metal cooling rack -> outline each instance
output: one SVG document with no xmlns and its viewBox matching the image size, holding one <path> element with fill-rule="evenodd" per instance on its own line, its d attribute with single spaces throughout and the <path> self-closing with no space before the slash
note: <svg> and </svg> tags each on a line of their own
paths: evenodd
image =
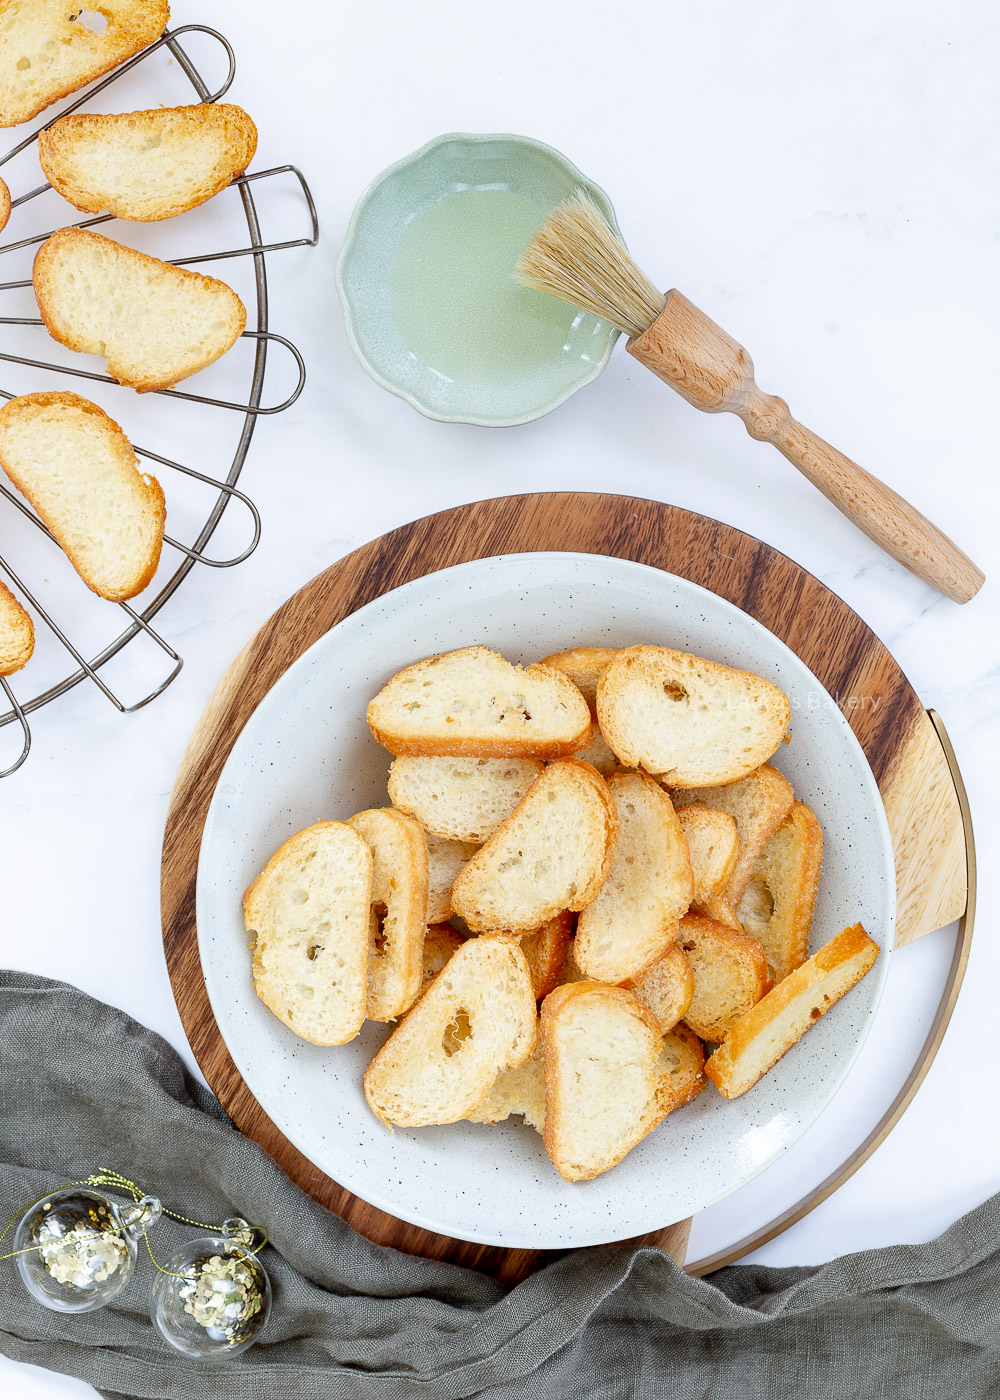
<svg viewBox="0 0 1000 1400">
<path fill-rule="evenodd" d="M 305 364 L 299 351 L 288 339 L 269 331 L 265 254 L 285 249 L 315 246 L 319 237 L 317 211 L 304 175 L 291 164 L 236 177 L 232 184 L 238 189 L 250 236 L 249 246 L 172 259 L 177 266 L 246 256 L 253 257 L 256 289 L 256 329 L 242 333 L 256 344 L 252 379 L 247 402 L 234 402 L 174 389 L 157 391 L 160 395 L 245 414 L 242 430 L 228 475 L 221 481 L 133 443 L 136 455 L 215 488 L 219 494 L 192 546 L 165 535 L 164 543 L 182 556 L 175 571 L 140 613 L 125 602 L 116 604 L 95 599 L 95 606 L 120 608 L 126 620 L 122 632 L 88 659 L 1 555 L 0 572 L 76 663 L 63 679 L 31 698 L 19 700 L 9 678 L 0 677 L 0 684 L 12 708 L 0 715 L 0 731 L 10 724 L 19 724 L 23 733 L 23 750 L 14 764 L 0 772 L 0 779 L 18 770 L 32 747 L 27 716 L 89 678 L 120 713 L 132 713 L 150 703 L 166 690 L 184 666 L 182 656 L 151 626 L 151 620 L 174 594 L 196 564 L 228 569 L 244 561 L 255 549 L 260 537 L 260 516 L 253 502 L 235 486 L 244 463 L 258 416 L 278 414 L 296 401 L 305 383 Z M 223 35 L 205 25 L 191 24 L 171 30 L 51 118 L 0 159 L 0 168 L 33 143 L 41 131 L 87 102 L 165 45 L 193 86 L 200 102 L 216 102 L 228 92 L 235 75 L 235 53 Z M 295 177 L 305 201 L 312 227 L 308 237 L 264 244 L 251 185 L 287 175 Z M 151 639 L 174 665 L 164 680 L 139 700 L 126 706 L 98 672 L 141 634 Z M 228 504 L 235 498 L 248 509 L 255 527 L 251 544 L 237 556 L 219 561 L 204 554 Z M 221 87 L 213 94 L 178 40 L 188 34 L 203 34 L 220 43 L 228 59 L 228 73 Z M 272 341 L 284 348 L 294 360 L 298 377 L 293 391 L 281 404 L 261 406 L 268 346 Z M 111 384 L 118 383 L 106 374 L 0 352 L 0 361 Z M 0 493 L 59 549 L 50 532 L 27 505 L 1 482 Z M 0 255 L 44 242 L 54 229 L 0 247 Z M 51 188 L 45 183 L 12 200 L 12 209 L 22 206 Z M 0 324 L 43 326 L 41 318 L 0 316 Z M 108 213 L 71 225 L 89 229 L 114 217 Z M 33 285 L 30 279 L 0 283 L 0 292 Z M 169 481 L 159 477 L 169 500 Z M 15 395 L 0 388 L 0 396 L 8 400 Z"/>
</svg>

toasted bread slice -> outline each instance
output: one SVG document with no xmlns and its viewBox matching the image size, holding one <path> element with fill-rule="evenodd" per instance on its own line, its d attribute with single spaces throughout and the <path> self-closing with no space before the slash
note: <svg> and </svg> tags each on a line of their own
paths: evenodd
<svg viewBox="0 0 1000 1400">
<path fill-rule="evenodd" d="M 818 820 L 805 803 L 795 802 L 785 820 L 768 842 L 754 869 L 740 902 L 737 914 L 744 931 L 761 943 L 773 981 L 779 982 L 807 959 L 809 947 L 809 936 L 818 888 L 824 839 Z"/>
<path fill-rule="evenodd" d="M 426 841 L 428 864 L 428 899 L 426 919 L 428 925 L 445 923 L 452 915 L 451 887 L 458 874 L 478 848 L 474 843 L 447 840 L 427 832 Z"/>
<path fill-rule="evenodd" d="M 612 774 L 607 783 L 618 815 L 619 835 L 611 867 L 596 899 L 583 910 L 577 924 L 574 956 L 581 969 L 591 978 L 612 983 L 635 982 L 659 960 L 673 943 L 678 922 L 691 904 L 692 876 L 687 843 L 672 804 L 661 787 L 644 772 Z"/>
<path fill-rule="evenodd" d="M 96 0 L 91 7 L 62 0 L 4 0 L 0 7 L 0 126 L 9 127 L 28 120 L 61 97 L 73 92 L 124 62 L 160 36 L 170 15 L 167 0 Z M 89 25 L 87 16 L 98 12 L 107 23 L 102 32 Z"/>
<path fill-rule="evenodd" d="M 672 942 L 663 957 L 651 967 L 633 989 L 638 999 L 652 1011 L 664 1033 L 670 1032 L 686 1014 L 694 996 L 695 982 L 691 962 L 684 950 Z"/>
<path fill-rule="evenodd" d="M 536 1000 L 541 1001 L 559 984 L 569 942 L 572 925 L 572 917 L 568 911 L 562 911 L 537 930 L 524 934 L 520 939 L 520 945 L 527 961 Z"/>
<path fill-rule="evenodd" d="M 845 929 L 787 977 L 731 1026 L 722 1044 L 709 1059 L 705 1070 L 724 1096 L 730 1100 L 748 1091 L 807 1031 L 873 967 L 880 949 L 859 923 Z"/>
<path fill-rule="evenodd" d="M 399 1024 L 366 1070 L 364 1085 L 369 1105 L 386 1126 L 414 1127 L 459 1121 L 484 1103 L 500 1071 L 523 1064 L 536 1045 L 537 1009 L 524 956 L 515 940 L 493 936 L 468 940 L 458 948 L 406 1017 Z"/>
<path fill-rule="evenodd" d="M 735 783 L 722 786 L 673 792 L 673 800 L 678 809 L 693 803 L 703 804 L 729 813 L 735 820 L 739 849 L 732 873 L 723 894 L 736 911 L 750 877 L 767 843 L 781 825 L 791 809 L 794 797 L 790 783 L 771 765 L 763 765 L 753 773 Z"/>
<path fill-rule="evenodd" d="M 591 766 L 570 758 L 551 763 L 524 796 L 520 804 L 462 870 L 451 888 L 453 910 L 473 931 L 500 930 L 531 932 L 565 909 L 576 911 L 586 907 L 598 894 L 610 866 L 618 830 L 617 814 L 606 783 Z"/>
<path fill-rule="evenodd" d="M 12 208 L 11 198 L 8 185 L 0 178 L 0 232 L 5 228 L 9 220 Z"/>
<path fill-rule="evenodd" d="M 50 184 L 75 208 L 90 213 L 108 212 L 123 220 L 144 222 L 168 219 L 202 204 L 230 184 L 235 175 L 243 173 L 256 151 L 257 135 L 253 122 L 243 110 L 222 102 L 106 115 L 70 113 L 39 134 L 38 151 L 41 167 Z"/>
<path fill-rule="evenodd" d="M 575 956 L 575 937 L 568 939 L 563 965 L 557 985 L 564 985 L 580 981 L 597 980 L 589 978 L 580 968 Z"/>
<path fill-rule="evenodd" d="M 582 693 L 596 719 L 596 696 L 598 683 L 605 670 L 620 654 L 618 649 L 581 647 L 548 656 L 540 663 L 559 670 L 566 674 Z"/>
<path fill-rule="evenodd" d="M 545 1088 L 541 1046 L 539 1042 L 529 1059 L 516 1068 L 501 1071 L 490 1090 L 486 1100 L 480 1107 L 467 1115 L 470 1121 L 492 1124 L 503 1121 L 514 1115 L 520 1115 L 526 1123 L 540 1133 L 544 1131 L 545 1109 Z"/>
<path fill-rule="evenodd" d="M 36 301 L 50 335 L 71 350 L 104 356 L 109 373 L 120 383 L 144 393 L 170 387 L 214 362 L 229 350 L 245 329 L 247 311 L 237 294 L 224 282 L 157 259 L 85 229 L 58 229 L 39 249 L 34 262 L 33 281 Z"/>
<path fill-rule="evenodd" d="M 735 910 L 726 895 L 712 895 L 693 901 L 690 912 L 701 914 L 737 931 L 743 933 L 743 929 Z"/>
<path fill-rule="evenodd" d="M 349 824 L 371 847 L 374 859 L 372 884 L 368 976 L 367 1017 L 378 1022 L 396 1019 L 412 1004 L 420 988 L 428 893 L 428 860 L 424 834 L 416 820 L 392 808 L 367 810 L 350 818 Z"/>
<path fill-rule="evenodd" d="M 434 979 L 443 969 L 452 956 L 465 941 L 464 937 L 448 924 L 434 924 L 427 927 L 423 945 L 422 966 L 422 987 Z"/>
<path fill-rule="evenodd" d="M 693 901 L 724 894 L 736 864 L 739 847 L 735 820 L 730 813 L 698 803 L 680 806 L 677 813 L 689 847 L 693 879 Z"/>
<path fill-rule="evenodd" d="M 0 676 L 9 676 L 23 668 L 31 657 L 34 647 L 34 629 L 30 616 L 6 586 L 0 581 Z"/>
<path fill-rule="evenodd" d="M 102 597 L 121 602 L 142 592 L 157 570 L 163 540 L 165 513 L 163 492 L 155 478 L 140 472 L 137 459 L 122 430 L 96 405 L 72 393 L 58 392 L 22 395 L 0 407 L 0 464 L 58 541 L 85 583 Z"/>
<path fill-rule="evenodd" d="M 395 758 L 391 766 L 388 788 L 390 798 L 395 806 L 412 815 L 432 834 L 464 842 L 483 843 L 511 813 L 545 767 L 540 761 L 529 759 L 498 759 L 463 757 L 419 757 L 403 755 Z"/>
<path fill-rule="evenodd" d="M 665 1037 L 659 1060 L 659 1067 L 663 1076 L 659 1090 L 662 1102 L 669 1103 L 670 1111 L 685 1106 L 696 1098 L 707 1086 L 704 1051 L 700 1040 L 682 1020 Z"/>
<path fill-rule="evenodd" d="M 590 713 L 581 694 L 562 672 L 540 665 L 517 667 L 484 646 L 472 646 L 423 660 L 395 675 L 369 704 L 367 718 L 374 737 L 395 755 L 448 756 L 551 759 L 572 755 L 590 741 Z"/>
<path fill-rule="evenodd" d="M 600 731 L 599 727 L 595 722 L 592 727 L 590 741 L 585 748 L 578 751 L 575 756 L 593 766 L 605 777 L 609 776 L 621 767 L 616 756 L 610 748 Z"/>
<path fill-rule="evenodd" d="M 653 1014 L 629 991 L 589 980 L 558 987 L 542 1004 L 541 1025 L 545 1081 L 544 1149 L 566 1181 L 589 1180 L 614 1166 L 665 1117 L 671 1105 L 662 1089 L 664 1067 L 659 1059 L 665 1042 Z"/>
<path fill-rule="evenodd" d="M 253 976 L 255 991 L 265 1005 L 295 1033 L 318 1045 L 344 1044 L 358 1034 L 365 1017 L 370 902 L 373 860 L 371 851 L 360 835 L 344 822 L 322 821 L 290 838 L 277 851 L 247 891 L 244 900 L 245 929 L 254 935 Z"/>
<path fill-rule="evenodd" d="M 672 788 L 689 788 L 734 782 L 760 766 L 776 751 L 786 731 L 791 713 L 788 699 L 776 686 L 749 672 L 735 670 L 712 661 L 662 647 L 638 646 L 624 650 L 603 672 L 597 690 L 597 713 L 603 735 L 623 765 L 642 767 Z"/>
<path fill-rule="evenodd" d="M 756 940 L 701 915 L 689 914 L 682 920 L 677 939 L 678 945 L 688 956 L 694 975 L 694 995 L 685 1014 L 686 1023 L 703 1040 L 721 1042 L 731 1025 L 769 991 L 771 984 L 763 951 Z"/>
</svg>

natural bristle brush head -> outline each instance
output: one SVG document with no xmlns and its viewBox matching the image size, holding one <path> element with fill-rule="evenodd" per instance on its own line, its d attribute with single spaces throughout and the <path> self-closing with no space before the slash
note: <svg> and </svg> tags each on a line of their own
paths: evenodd
<svg viewBox="0 0 1000 1400">
<path fill-rule="evenodd" d="M 520 282 L 578 307 L 615 326 L 632 338 L 643 335 L 662 312 L 666 298 L 646 278 L 596 204 L 581 191 L 559 204 L 533 236 L 519 261 L 517 272 Z"/>
</svg>

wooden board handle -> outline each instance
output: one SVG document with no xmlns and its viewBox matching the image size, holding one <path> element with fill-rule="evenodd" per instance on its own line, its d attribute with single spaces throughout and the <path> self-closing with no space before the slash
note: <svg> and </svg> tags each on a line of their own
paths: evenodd
<svg viewBox="0 0 1000 1400">
<path fill-rule="evenodd" d="M 710 412 L 736 412 L 754 438 L 771 443 L 839 509 L 894 559 L 956 603 L 968 602 L 984 583 L 984 574 L 966 554 L 901 496 L 795 420 L 783 399 L 762 393 L 754 381 L 752 362 L 745 349 L 675 289 L 668 293 L 664 310 L 646 333 L 629 341 L 629 352 L 698 408 Z"/>
</svg>

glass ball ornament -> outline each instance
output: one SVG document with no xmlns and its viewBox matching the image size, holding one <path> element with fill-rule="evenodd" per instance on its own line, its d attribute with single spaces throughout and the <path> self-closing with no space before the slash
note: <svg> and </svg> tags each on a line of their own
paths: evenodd
<svg viewBox="0 0 1000 1400">
<path fill-rule="evenodd" d="M 190 1358 L 201 1360 L 240 1354 L 255 1341 L 270 1315 L 271 1289 L 267 1274 L 257 1257 L 249 1252 L 254 1246 L 255 1230 L 239 1217 L 224 1221 L 221 1236 L 206 1236 L 191 1242 L 166 1265 L 154 1284 L 151 1312 L 153 1323 L 169 1344 Z"/>
<path fill-rule="evenodd" d="M 74 1187 L 52 1193 L 26 1212 L 19 1223 L 14 1242 L 17 1267 L 24 1286 L 36 1300 L 55 1312 L 76 1313 L 104 1307 L 122 1290 L 131 1275 L 136 1260 L 138 1239 L 158 1220 L 163 1210 L 159 1201 L 148 1196 L 133 1204 L 120 1204 L 95 1189 Z"/>
</svg>

